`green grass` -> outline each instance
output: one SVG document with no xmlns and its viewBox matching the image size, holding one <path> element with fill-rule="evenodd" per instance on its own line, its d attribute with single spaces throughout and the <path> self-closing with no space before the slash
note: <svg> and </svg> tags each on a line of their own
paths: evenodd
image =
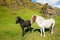
<svg viewBox="0 0 60 40">
<path fill-rule="evenodd" d="M 0 40 L 60 40 L 60 21 L 59 23 L 60 19 L 60 16 L 55 18 L 56 24 L 54 28 L 54 34 L 52 36 L 49 31 L 45 32 L 46 33 L 46 37 L 45 38 L 42 36 L 40 36 L 40 32 L 36 31 L 35 33 L 34 31 L 35 29 L 39 29 L 38 25 L 36 23 L 32 24 L 32 28 L 33 28 L 32 32 L 28 32 L 23 36 L 25 37 L 20 36 L 22 35 L 21 31 L 22 32 L 20 25 L 15 23 L 16 19 L 17 15 L 18 16 L 24 19 L 24 20 L 28 20 L 26 19 L 31 20 L 31 16 L 34 14 L 40 15 L 39 10 L 30 10 L 26 9 L 12 10 L 5 7 L 0 7 Z"/>
</svg>

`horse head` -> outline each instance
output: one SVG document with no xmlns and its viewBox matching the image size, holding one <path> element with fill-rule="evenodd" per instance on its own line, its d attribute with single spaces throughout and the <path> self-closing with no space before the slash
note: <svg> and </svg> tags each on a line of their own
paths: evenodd
<svg viewBox="0 0 60 40">
<path fill-rule="evenodd" d="M 16 24 L 24 22 L 24 20 L 22 18 L 18 17 L 16 19 Z"/>
<path fill-rule="evenodd" d="M 17 17 L 16 19 L 16 23 L 17 25 L 20 21 L 20 17 Z"/>
<path fill-rule="evenodd" d="M 31 19 L 31 23 L 34 23 L 36 20 L 36 15 L 33 15 Z"/>
</svg>

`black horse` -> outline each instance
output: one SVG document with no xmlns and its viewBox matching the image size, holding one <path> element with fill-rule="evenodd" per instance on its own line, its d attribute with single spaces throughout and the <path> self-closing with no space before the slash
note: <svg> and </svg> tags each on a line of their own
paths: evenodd
<svg viewBox="0 0 60 40">
<path fill-rule="evenodd" d="M 20 23 L 20 25 L 22 29 L 22 36 L 24 36 L 24 29 L 26 26 L 28 30 L 29 28 L 31 32 L 31 21 L 29 20 L 24 21 L 22 18 L 18 17 L 16 19 L 16 24 Z"/>
</svg>

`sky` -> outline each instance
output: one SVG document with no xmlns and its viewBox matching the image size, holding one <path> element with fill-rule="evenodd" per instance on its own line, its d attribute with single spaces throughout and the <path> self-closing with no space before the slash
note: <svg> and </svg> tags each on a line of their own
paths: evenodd
<svg viewBox="0 0 60 40">
<path fill-rule="evenodd" d="M 60 0 L 32 0 L 30 1 L 35 2 L 43 4 L 47 3 L 51 6 L 53 7 L 57 7 L 60 8 Z"/>
</svg>

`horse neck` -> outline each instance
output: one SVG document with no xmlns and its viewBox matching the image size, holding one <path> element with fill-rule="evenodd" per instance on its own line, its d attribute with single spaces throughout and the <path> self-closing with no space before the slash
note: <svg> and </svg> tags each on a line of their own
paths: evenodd
<svg viewBox="0 0 60 40">
<path fill-rule="evenodd" d="M 45 20 L 43 17 L 39 16 L 37 16 L 36 21 L 39 25 L 40 24 Z"/>
<path fill-rule="evenodd" d="M 20 24 L 24 22 L 24 20 L 22 18 L 19 22 Z"/>
</svg>

